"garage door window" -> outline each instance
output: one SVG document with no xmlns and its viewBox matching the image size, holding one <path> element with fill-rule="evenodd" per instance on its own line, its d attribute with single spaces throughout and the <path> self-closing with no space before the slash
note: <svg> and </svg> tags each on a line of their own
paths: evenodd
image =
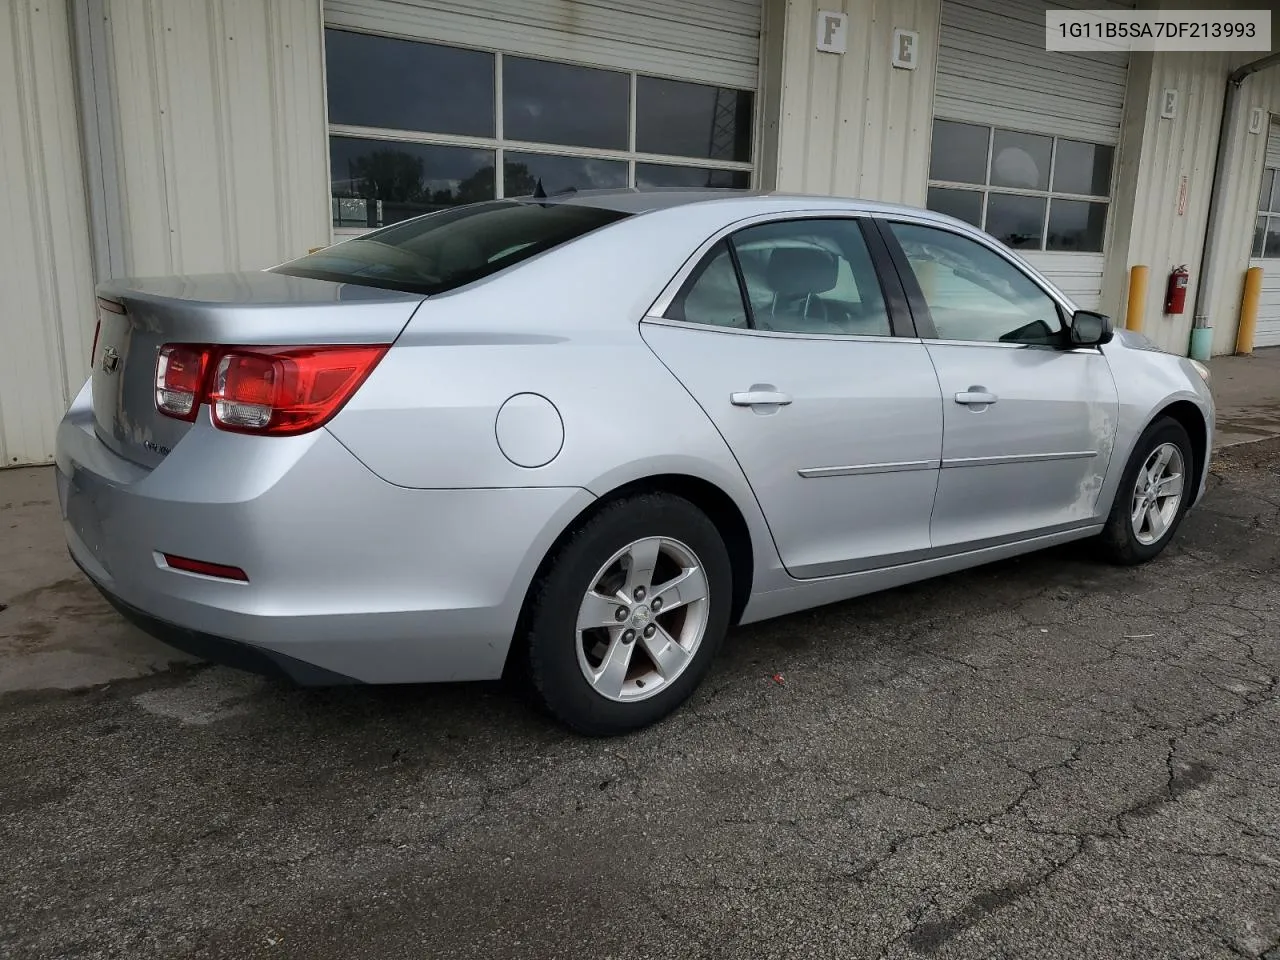
<svg viewBox="0 0 1280 960">
<path fill-rule="evenodd" d="M 617 187 L 749 187 L 752 178 L 753 91 L 644 76 L 636 73 L 333 29 L 325 29 L 333 226 L 341 233 L 358 233 L 428 212 L 479 200 Z"/>
<path fill-rule="evenodd" d="M 1251 258 L 1280 258 L 1280 170 L 1265 167 L 1263 174 L 1251 253 Z"/>
<path fill-rule="evenodd" d="M 1100 144 L 940 119 L 934 121 L 927 208 L 956 217 L 987 231 L 1007 245 L 1020 250 L 1098 253 L 1103 249 L 1114 148 Z"/>
</svg>

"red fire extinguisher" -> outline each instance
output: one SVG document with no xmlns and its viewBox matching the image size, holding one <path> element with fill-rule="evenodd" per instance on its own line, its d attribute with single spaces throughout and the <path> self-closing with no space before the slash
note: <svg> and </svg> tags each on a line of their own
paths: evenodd
<svg viewBox="0 0 1280 960">
<path fill-rule="evenodd" d="M 1189 279 L 1189 271 L 1184 264 L 1172 270 L 1168 280 L 1164 310 L 1165 315 L 1180 315 L 1185 311 L 1186 295 Z"/>
</svg>

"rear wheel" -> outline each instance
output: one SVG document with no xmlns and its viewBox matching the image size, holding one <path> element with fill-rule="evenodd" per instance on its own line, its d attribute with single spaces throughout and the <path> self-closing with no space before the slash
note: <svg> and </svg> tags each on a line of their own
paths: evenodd
<svg viewBox="0 0 1280 960">
<path fill-rule="evenodd" d="M 686 701 L 705 675 L 726 632 L 730 616 L 732 574 L 727 550 L 714 524 L 690 502 L 670 494 L 642 494 L 608 504 L 578 527 L 561 547 L 533 592 L 525 636 L 529 679 L 540 702 L 562 722 L 579 733 L 598 736 L 619 734 L 650 725 Z"/>
<path fill-rule="evenodd" d="M 1171 540 L 1188 507 L 1194 488 L 1191 466 L 1194 462 L 1191 443 L 1185 428 L 1172 418 L 1164 417 L 1150 425 L 1139 440 L 1124 474 L 1100 541 L 1106 556 L 1114 562 L 1129 565 L 1145 563 L 1159 554 Z"/>
</svg>

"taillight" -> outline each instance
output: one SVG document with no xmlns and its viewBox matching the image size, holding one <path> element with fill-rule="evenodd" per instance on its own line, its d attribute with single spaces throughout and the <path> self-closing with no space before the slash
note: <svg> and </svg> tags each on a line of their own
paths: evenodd
<svg viewBox="0 0 1280 960">
<path fill-rule="evenodd" d="M 99 319 L 96 323 L 91 350 L 90 361 L 90 368 L 92 369 L 95 363 L 96 351 L 101 330 L 101 320 Z"/>
<path fill-rule="evenodd" d="M 156 373 L 156 404 L 161 413 L 192 421 L 202 402 L 211 404 L 213 425 L 229 431 L 275 435 L 292 435 L 316 429 L 334 416 L 373 370 L 387 350 L 387 345 L 288 347 L 225 347 L 193 345 L 167 345 L 161 350 Z"/>
<path fill-rule="evenodd" d="M 160 412 L 182 420 L 193 421 L 198 413 L 202 395 L 208 354 L 207 348 L 185 345 L 166 345 L 160 351 L 157 362 L 155 381 L 155 404 Z"/>
</svg>

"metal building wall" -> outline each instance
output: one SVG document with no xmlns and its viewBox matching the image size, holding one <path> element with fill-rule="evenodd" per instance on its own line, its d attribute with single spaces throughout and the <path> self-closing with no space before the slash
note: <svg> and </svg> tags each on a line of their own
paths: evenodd
<svg viewBox="0 0 1280 960">
<path fill-rule="evenodd" d="M 766 184 L 791 191 L 833 194 L 924 205 L 932 124 L 934 76 L 938 42 L 939 0 L 767 0 L 765 7 L 763 84 L 762 173 Z M 848 14 L 848 51 L 842 55 L 816 51 L 815 30 L 819 9 Z M 890 64 L 895 27 L 919 32 L 918 63 L 916 70 L 895 69 Z"/>
<path fill-rule="evenodd" d="M 1144 333 L 1163 349 L 1187 355 L 1203 247 L 1226 78 L 1233 63 L 1230 53 L 1133 53 L 1130 64 L 1130 89 L 1122 131 L 1116 191 L 1115 226 L 1104 279 L 1102 309 L 1117 316 L 1123 313 L 1129 267 L 1138 264 L 1150 266 L 1151 276 L 1146 299 Z M 1185 314 L 1165 317 L 1163 310 L 1166 277 L 1173 268 L 1185 264 L 1191 273 Z M 1179 91 L 1176 117 L 1161 118 L 1161 93 L 1168 88 Z M 1185 204 L 1179 214 L 1179 194 L 1182 177 L 1188 178 Z M 1252 216 L 1242 230 L 1251 230 Z"/>
<path fill-rule="evenodd" d="M 1260 72 L 1246 79 L 1241 90 L 1241 108 L 1236 113 L 1236 122 L 1230 134 L 1237 149 L 1223 192 L 1225 228 L 1215 247 L 1213 262 L 1206 268 L 1215 271 L 1218 278 L 1212 302 L 1206 305 L 1214 331 L 1212 349 L 1215 354 L 1234 353 L 1245 272 L 1252 263 L 1263 267 L 1265 280 L 1259 319 L 1280 317 L 1280 261 L 1250 261 L 1250 250 L 1264 162 L 1280 164 L 1280 157 L 1267 158 L 1268 138 L 1266 118 L 1261 133 L 1252 135 L 1248 129 L 1251 109 L 1259 107 L 1267 114 L 1280 114 L 1280 66 Z M 1260 335 L 1254 345 L 1268 345 L 1272 338 L 1260 322 Z"/>
<path fill-rule="evenodd" d="M 0 224 L 0 366 L 0 466 L 47 462 L 52 458 L 56 424 L 85 378 L 95 318 L 92 288 L 88 226 L 78 134 L 72 50 L 66 4 L 36 0 L 8 0 L 0 6 Z"/>
<path fill-rule="evenodd" d="M 113 82 L 101 95 L 111 96 L 116 128 L 107 148 L 115 151 L 119 180 L 125 272 L 134 276 L 263 268 L 330 241 L 321 0 L 107 0 L 106 14 Z"/>
</svg>

